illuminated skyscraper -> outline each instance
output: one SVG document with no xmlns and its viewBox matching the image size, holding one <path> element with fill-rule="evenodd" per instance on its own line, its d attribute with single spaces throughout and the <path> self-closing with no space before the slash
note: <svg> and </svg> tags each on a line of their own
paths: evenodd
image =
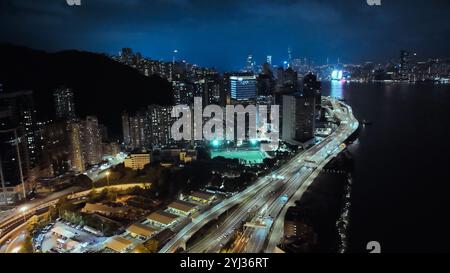
<svg viewBox="0 0 450 273">
<path fill-rule="evenodd" d="M 23 180 L 25 183 L 25 176 L 28 171 L 28 163 L 22 160 L 22 159 L 26 158 L 26 144 L 18 142 L 17 135 L 19 128 L 17 128 L 12 113 L 7 109 L 0 109 L 0 181 L 1 185 L 0 198 L 0 204 L 3 205 L 12 204 L 21 199 L 26 195 L 25 187 L 26 183 L 22 184 Z M 17 186 L 21 184 L 23 186 Z"/>
<path fill-rule="evenodd" d="M 2 171 L 2 182 L 8 187 L 17 185 L 17 184 L 21 183 L 20 176 L 20 170 L 18 165 L 17 154 L 17 150 L 15 146 L 17 142 L 14 137 L 13 129 L 17 127 L 14 126 L 14 118 L 9 110 L 0 110 L 0 163 L 2 168 L 0 171 Z M 24 153 L 25 149 L 25 145 L 19 145 L 19 152 L 21 152 L 20 157 L 25 158 L 26 154 Z M 24 171 L 27 166 L 22 159 L 22 167 Z"/>
<path fill-rule="evenodd" d="M 218 104 L 220 101 L 221 91 L 221 87 L 220 82 L 218 77 L 209 77 L 205 79 L 205 86 L 203 94 L 203 102 L 205 105 L 208 104 Z"/>
<path fill-rule="evenodd" d="M 82 142 L 85 162 L 92 165 L 100 162 L 102 158 L 102 153 L 101 138 L 98 120 L 97 118 L 89 115 L 83 123 L 83 144 Z"/>
<path fill-rule="evenodd" d="M 263 64 L 262 70 L 262 74 L 267 75 L 268 75 L 272 74 L 271 69 L 271 68 L 270 64 L 266 62 L 266 63 Z"/>
<path fill-rule="evenodd" d="M 130 133 L 129 116 L 127 112 L 123 112 L 122 115 L 122 123 L 123 141 L 123 142 L 126 148 L 127 147 L 129 146 L 131 142 Z"/>
<path fill-rule="evenodd" d="M 13 127 L 17 128 L 18 135 L 22 143 L 24 143 L 25 157 L 23 160 L 26 164 L 26 170 L 37 166 L 40 158 L 36 134 L 37 130 L 36 113 L 34 106 L 33 94 L 32 91 L 18 91 L 20 92 L 6 93 L 0 93 L 0 110 L 9 111 L 11 114 Z"/>
<path fill-rule="evenodd" d="M 70 165 L 72 170 L 76 172 L 84 172 L 85 168 L 85 163 L 83 153 L 83 125 L 79 122 L 72 121 L 68 123 L 68 127 L 67 132 L 68 130 L 69 153 Z"/>
<path fill-rule="evenodd" d="M 178 51 L 177 49 L 176 49 L 174 50 L 173 51 L 173 58 L 172 62 L 174 65 L 177 59 Z"/>
<path fill-rule="evenodd" d="M 269 54 L 266 58 L 266 62 L 268 63 L 271 68 L 272 66 L 272 56 L 270 55 Z"/>
<path fill-rule="evenodd" d="M 302 60 L 299 58 L 295 58 L 291 60 L 291 62 L 290 66 L 294 71 L 299 72 L 302 70 Z"/>
<path fill-rule="evenodd" d="M 153 147 L 164 147 L 170 143 L 170 131 L 172 124 L 174 120 L 171 116 L 172 107 L 168 106 L 152 105 L 148 107 L 148 117 L 150 122 L 149 133 L 149 141 Z"/>
<path fill-rule="evenodd" d="M 253 75 L 249 76 L 230 76 L 230 86 L 231 98 L 237 100 L 243 100 L 256 98 L 257 94 L 257 84 L 256 77 Z"/>
<path fill-rule="evenodd" d="M 254 72 L 254 68 L 255 64 L 254 65 L 253 55 L 251 54 L 249 54 L 247 58 L 246 67 L 246 71 L 249 72 Z"/>
<path fill-rule="evenodd" d="M 288 47 L 288 67 L 291 67 L 292 65 L 292 58 L 293 60 L 292 55 L 292 51 L 291 47 Z"/>
<path fill-rule="evenodd" d="M 257 80 L 257 85 L 258 91 L 257 89 L 258 96 L 264 96 L 273 95 L 275 88 L 275 82 L 272 71 L 270 70 L 270 66 L 268 63 L 264 63 L 262 73 L 258 75 Z"/>
<path fill-rule="evenodd" d="M 139 111 L 133 116 L 123 115 L 122 117 L 124 135 L 129 135 L 129 144 L 125 146 L 129 150 L 148 150 L 154 147 L 164 147 L 170 143 L 170 129 L 174 121 L 174 120 L 171 116 L 172 106 L 165 106 L 151 105 L 144 111 Z"/>
<path fill-rule="evenodd" d="M 278 91 L 283 92 L 296 92 L 298 87 L 298 73 L 291 68 L 284 69 L 280 66 L 277 71 L 277 87 Z"/>
<path fill-rule="evenodd" d="M 61 175 L 70 170 L 70 128 L 69 124 L 74 120 L 68 122 L 64 121 L 48 122 L 39 124 L 40 128 L 40 142 L 42 151 L 42 155 L 40 165 L 41 168 L 47 168 L 49 175 L 57 176 Z"/>
<path fill-rule="evenodd" d="M 147 144 L 146 139 L 146 130 L 145 128 L 147 124 L 146 116 L 145 113 L 138 112 L 135 116 L 131 117 L 129 117 L 130 131 L 130 147 L 132 150 L 137 149 L 146 149 Z"/>
<path fill-rule="evenodd" d="M 400 78 L 403 80 L 408 80 L 409 78 L 410 69 L 409 66 L 410 52 L 409 52 L 405 50 L 401 50 L 400 55 L 400 69 L 399 67 Z"/>
<path fill-rule="evenodd" d="M 184 104 L 189 105 L 193 103 L 194 99 L 194 92 L 193 90 L 194 88 L 192 83 L 183 81 L 173 81 L 172 83 L 174 95 L 174 98 L 175 104 Z"/>
<path fill-rule="evenodd" d="M 317 80 L 317 76 L 311 73 L 309 73 L 304 77 L 303 82 L 303 94 L 306 96 L 311 97 L 315 97 L 316 105 L 316 107 L 320 108 L 321 104 L 321 83 Z"/>
<path fill-rule="evenodd" d="M 293 141 L 306 142 L 314 137 L 315 125 L 315 96 L 306 96 L 297 92 L 296 94 L 283 96 L 282 111 L 282 139 L 286 141 Z"/>
</svg>

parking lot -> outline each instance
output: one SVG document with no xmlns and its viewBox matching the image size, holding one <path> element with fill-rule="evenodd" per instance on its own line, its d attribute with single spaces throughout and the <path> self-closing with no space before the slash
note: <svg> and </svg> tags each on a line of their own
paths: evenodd
<svg viewBox="0 0 450 273">
<path fill-rule="evenodd" d="M 83 229 L 83 226 L 77 226 L 68 222 L 58 221 L 56 223 L 47 225 L 34 239 L 34 245 L 36 250 L 44 252 L 73 253 L 81 253 L 93 248 L 104 242 L 106 238 L 98 236 Z"/>
</svg>

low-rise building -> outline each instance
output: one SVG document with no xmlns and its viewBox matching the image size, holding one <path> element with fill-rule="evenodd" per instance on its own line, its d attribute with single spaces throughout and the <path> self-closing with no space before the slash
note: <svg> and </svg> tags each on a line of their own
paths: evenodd
<svg viewBox="0 0 450 273">
<path fill-rule="evenodd" d="M 134 170 L 137 170 L 142 169 L 148 164 L 151 162 L 151 157 L 149 153 L 144 153 L 140 154 L 130 154 L 126 159 L 125 157 L 124 163 L 126 168 L 130 168 Z"/>
<path fill-rule="evenodd" d="M 152 228 L 149 226 L 139 223 L 135 223 L 128 227 L 126 231 L 133 237 L 144 241 L 151 237 L 157 230 Z"/>
<path fill-rule="evenodd" d="M 196 210 L 196 205 L 193 204 L 185 201 L 180 200 L 176 200 L 169 205 L 167 210 L 172 213 L 178 214 L 179 215 L 188 216 L 195 212 Z"/>
<path fill-rule="evenodd" d="M 176 233 L 171 230 L 167 228 L 161 231 L 154 236 L 153 235 L 152 240 L 156 241 L 158 246 L 158 250 L 160 250 L 168 241 L 174 237 Z"/>
<path fill-rule="evenodd" d="M 157 160 L 157 161 L 166 162 L 171 162 L 175 164 L 182 163 L 188 163 L 196 160 L 197 158 L 197 152 L 196 150 L 186 149 L 161 149 L 163 150 L 158 150 L 156 151 L 152 154 L 153 158 Z"/>
<path fill-rule="evenodd" d="M 197 158 L 197 152 L 194 150 L 188 150 L 186 151 L 182 151 L 179 153 L 179 157 L 180 161 L 184 163 L 188 163 L 196 160 Z"/>
<path fill-rule="evenodd" d="M 111 238 L 106 242 L 105 247 L 106 248 L 118 253 L 125 253 L 132 249 L 134 245 L 133 246 L 133 242 L 127 239 L 120 236 L 116 236 L 112 238 Z"/>
<path fill-rule="evenodd" d="M 214 194 L 211 194 L 206 192 L 198 191 L 193 191 L 188 197 L 189 199 L 203 204 L 207 204 L 211 203 L 214 199 L 215 198 Z"/>
<path fill-rule="evenodd" d="M 176 221 L 179 216 L 176 215 L 168 212 L 162 211 L 157 211 L 155 212 L 154 212 L 148 216 L 147 217 L 148 222 L 154 226 L 164 228 L 171 225 Z"/>
<path fill-rule="evenodd" d="M 9 205 L 17 203 L 19 200 L 23 199 L 23 188 L 22 183 L 18 185 L 9 187 L 3 187 L 0 192 L 0 204 L 3 205 Z"/>
<path fill-rule="evenodd" d="M 8 205 L 17 203 L 17 202 L 22 200 L 25 198 L 25 194 L 30 192 L 35 184 L 30 183 L 29 179 L 27 179 L 24 183 L 23 185 L 22 183 L 12 186 L 8 186 L 2 185 L 0 182 L 0 205 Z M 2 170 L 5 171 L 5 169 Z M 5 173 L 2 174 L 5 175 Z M 1 176 L 0 179 L 1 181 Z"/>
<path fill-rule="evenodd" d="M 113 207 L 98 203 L 92 204 L 94 203 L 86 203 L 86 204 L 81 211 L 81 212 L 91 214 L 97 213 L 108 217 L 113 216 L 123 218 L 128 218 L 129 215 L 131 215 L 130 208 L 128 207 Z"/>
</svg>

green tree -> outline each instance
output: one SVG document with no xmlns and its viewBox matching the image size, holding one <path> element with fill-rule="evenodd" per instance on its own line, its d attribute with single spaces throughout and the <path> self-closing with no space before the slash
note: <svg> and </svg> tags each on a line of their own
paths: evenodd
<svg viewBox="0 0 450 273">
<path fill-rule="evenodd" d="M 73 211 L 75 210 L 75 206 L 66 198 L 68 197 L 63 197 L 59 199 L 56 205 L 56 208 L 58 212 L 59 217 L 61 217 L 63 216 L 65 211 Z"/>
<path fill-rule="evenodd" d="M 39 225 L 39 217 L 35 215 L 34 215 L 27 221 L 27 225 L 26 227 L 27 231 L 31 234 L 34 234 L 36 230 Z"/>
<path fill-rule="evenodd" d="M 106 194 L 105 199 L 108 201 L 115 202 L 117 197 L 117 191 L 116 191 L 113 189 L 106 189 Z"/>
<path fill-rule="evenodd" d="M 91 188 L 93 184 L 92 184 L 93 182 L 89 177 L 83 174 L 81 174 L 77 176 L 73 179 L 73 182 L 74 184 L 84 188 Z"/>
<path fill-rule="evenodd" d="M 50 222 L 56 219 L 58 215 L 58 211 L 56 207 L 57 206 L 50 206 L 48 211 L 46 215 L 47 217 L 48 222 Z"/>
<path fill-rule="evenodd" d="M 33 253 L 32 237 L 28 234 L 27 235 L 24 240 L 22 246 L 22 251 L 25 253 Z"/>
</svg>

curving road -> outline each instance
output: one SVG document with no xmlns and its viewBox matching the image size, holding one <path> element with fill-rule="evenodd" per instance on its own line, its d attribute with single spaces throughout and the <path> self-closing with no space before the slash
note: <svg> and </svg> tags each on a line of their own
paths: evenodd
<svg viewBox="0 0 450 273">
<path fill-rule="evenodd" d="M 332 107 L 335 118 L 340 121 L 340 125 L 329 139 L 330 141 L 323 146 L 319 146 L 315 149 L 308 151 L 308 162 L 316 162 L 317 166 L 313 168 L 302 168 L 300 171 L 304 176 L 298 180 L 292 181 L 293 186 L 282 194 L 290 199 L 287 205 L 283 202 L 271 202 L 268 210 L 263 214 L 263 218 L 270 214 L 273 217 L 274 221 L 264 229 L 248 228 L 248 233 L 244 236 L 249 240 L 243 240 L 246 241 L 245 247 L 238 250 L 238 252 L 254 253 L 261 252 L 271 253 L 275 251 L 276 245 L 281 242 L 284 234 L 284 217 L 288 207 L 292 206 L 296 200 L 299 200 L 303 194 L 313 182 L 324 166 L 328 163 L 346 147 L 343 144 L 347 138 L 355 132 L 359 125 L 358 121 L 354 118 L 351 108 L 346 104 L 330 99 L 329 101 Z"/>
<path fill-rule="evenodd" d="M 293 206 L 297 199 L 298 201 L 319 174 L 323 167 L 327 164 L 345 148 L 345 145 L 342 145 L 347 139 L 351 135 L 357 130 L 359 124 L 353 115 L 352 110 L 347 104 L 332 99 L 328 100 L 332 107 L 335 118 L 340 121 L 340 125 L 331 137 L 329 142 L 325 146 L 319 147 L 316 150 L 308 151 L 309 155 L 308 162 L 316 162 L 317 167 L 313 168 L 302 168 L 301 171 L 305 178 L 292 182 L 295 186 L 283 193 L 290 198 L 287 205 L 280 202 L 272 202 L 266 214 L 273 216 L 273 223 L 265 229 L 248 228 L 249 231 L 247 235 L 248 241 L 245 248 L 237 252 L 255 253 L 259 252 L 274 253 L 276 245 L 280 243 L 284 235 L 284 218 L 288 207 Z"/>
<path fill-rule="evenodd" d="M 299 189 L 306 190 L 302 185 L 309 185 L 323 166 L 344 148 L 341 144 L 352 134 L 356 131 L 359 125 L 358 121 L 353 116 L 351 108 L 343 103 L 331 98 L 325 98 L 332 107 L 335 118 L 340 121 L 339 127 L 328 137 L 307 151 L 297 155 L 278 170 L 267 176 L 260 178 L 256 183 L 240 193 L 222 202 L 193 219 L 191 223 L 186 226 L 170 241 L 159 251 L 163 253 L 174 252 L 181 248 L 186 249 L 186 241 L 206 224 L 234 206 L 239 205 L 237 209 L 227 216 L 226 221 L 214 231 L 192 247 L 187 251 L 192 253 L 211 252 L 218 252 L 225 243 L 229 241 L 230 235 L 246 221 L 254 222 L 263 219 L 273 218 L 276 227 L 281 218 L 281 213 L 287 201 L 295 195 Z M 277 233 L 270 232 L 273 225 L 269 223 L 265 229 L 248 227 L 234 250 L 241 252 L 261 252 L 269 237 L 271 241 L 276 241 Z M 281 184 L 272 177 L 283 177 Z M 255 213 L 254 219 L 247 219 Z"/>
<path fill-rule="evenodd" d="M 7 244 L 4 243 L 10 239 L 14 240 L 17 234 L 14 233 L 15 229 L 21 225 L 34 215 L 39 215 L 46 212 L 50 206 L 56 204 L 61 197 L 68 196 L 73 196 L 73 198 L 77 198 L 81 195 L 85 195 L 91 190 L 85 191 L 78 187 L 71 187 L 64 190 L 57 192 L 51 194 L 42 199 L 37 199 L 27 202 L 19 207 L 13 208 L 7 216 L 0 220 L 0 249 L 10 249 L 9 245 L 11 242 Z M 88 172 L 88 176 L 95 182 L 103 178 L 104 178 L 106 168 L 103 170 L 99 169 L 95 171 Z M 123 162 L 125 157 L 124 154 L 120 154 L 115 157 L 112 157 L 109 161 L 107 168 L 110 168 Z M 125 187 L 133 185 L 131 184 L 126 184 L 122 185 L 115 185 L 110 187 Z M 24 209 L 22 212 L 21 208 Z"/>
</svg>

